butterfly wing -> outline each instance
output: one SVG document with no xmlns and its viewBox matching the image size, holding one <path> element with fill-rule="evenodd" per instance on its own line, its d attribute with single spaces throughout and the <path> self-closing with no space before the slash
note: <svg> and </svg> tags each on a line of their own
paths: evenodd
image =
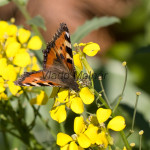
<svg viewBox="0 0 150 150">
<path fill-rule="evenodd" d="M 59 63 L 64 64 L 64 66 L 68 71 L 69 72 L 74 76 L 75 73 L 73 61 L 73 56 L 71 46 L 70 36 L 69 31 L 66 24 L 62 23 L 61 22 L 59 30 L 57 32 L 54 36 L 52 41 L 48 44 L 46 50 L 43 51 L 44 58 L 43 65 L 43 69 L 50 69 L 52 65 L 59 64 L 57 63 L 59 59 Z"/>
<path fill-rule="evenodd" d="M 25 86 L 59 86 L 58 82 L 57 84 L 52 81 L 47 80 L 43 78 L 45 74 L 43 71 L 44 70 L 39 70 L 41 71 L 27 72 L 26 72 L 16 81 L 15 82 L 16 85 Z"/>
<path fill-rule="evenodd" d="M 60 23 L 60 28 L 54 36 L 52 41 L 48 44 L 46 50 L 43 51 L 44 58 L 43 63 L 43 70 L 32 72 L 26 72 L 16 81 L 15 82 L 16 85 L 25 86 L 58 86 L 64 88 L 69 88 L 73 89 L 77 91 L 79 90 L 77 83 L 75 81 L 75 73 L 74 68 L 72 51 L 71 46 L 69 31 L 66 25 L 67 24 L 62 23 L 61 25 Z"/>
</svg>

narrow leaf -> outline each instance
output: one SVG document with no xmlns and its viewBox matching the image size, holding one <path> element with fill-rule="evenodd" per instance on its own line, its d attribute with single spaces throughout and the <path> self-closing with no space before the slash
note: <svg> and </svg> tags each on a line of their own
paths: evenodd
<svg viewBox="0 0 150 150">
<path fill-rule="evenodd" d="M 37 15 L 39 16 L 36 16 L 33 18 L 27 21 L 28 24 L 30 25 L 34 25 L 43 29 L 44 30 L 46 30 L 46 28 L 44 20 L 41 16 Z"/>
<path fill-rule="evenodd" d="M 78 28 L 75 32 L 71 37 L 72 41 L 72 43 L 78 43 L 86 36 L 91 32 L 97 29 L 111 25 L 115 23 L 119 23 L 121 21 L 116 17 L 94 17 L 94 18 L 85 22 L 86 23 L 79 27 Z"/>
</svg>

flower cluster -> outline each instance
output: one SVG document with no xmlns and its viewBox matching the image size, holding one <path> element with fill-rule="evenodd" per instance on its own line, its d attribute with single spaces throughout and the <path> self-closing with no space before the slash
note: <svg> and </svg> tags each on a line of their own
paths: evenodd
<svg viewBox="0 0 150 150">
<path fill-rule="evenodd" d="M 125 121 L 123 117 L 121 116 L 117 116 L 112 119 L 108 122 L 107 126 L 106 127 L 104 122 L 106 122 L 107 121 L 111 114 L 111 110 L 109 109 L 99 108 L 96 113 L 96 115 L 91 115 L 86 122 L 82 116 L 80 116 L 75 118 L 74 123 L 74 132 L 76 133 L 71 136 L 61 132 L 57 134 L 57 143 L 61 148 L 61 150 L 62 150 L 81 149 L 82 150 L 86 148 L 93 147 L 100 147 L 98 148 L 103 149 L 107 148 L 108 144 L 112 145 L 113 144 L 113 140 L 111 136 L 110 135 L 108 130 L 111 129 L 115 131 L 120 131 L 124 129 L 125 127 Z"/>
<path fill-rule="evenodd" d="M 77 81 L 79 85 L 80 89 L 80 91 L 78 92 L 62 89 L 59 91 L 53 107 L 50 112 L 51 117 L 55 120 L 60 123 L 66 120 L 67 115 L 66 110 L 66 108 L 70 109 L 77 114 L 82 114 L 84 111 L 84 104 L 88 105 L 92 103 L 94 100 L 94 92 L 91 86 L 89 85 L 84 85 L 84 83 L 82 82 Z M 86 54 L 90 56 L 94 56 L 100 49 L 99 45 L 97 43 L 93 43 L 92 42 L 85 44 L 86 43 L 75 44 L 75 48 L 76 47 L 84 46 L 83 51 Z M 82 58 L 81 54 L 77 49 L 75 53 L 74 51 L 74 55 L 73 57 L 76 69 L 80 73 L 83 69 Z"/>
<path fill-rule="evenodd" d="M 21 93 L 21 87 L 15 85 L 14 82 L 16 80 L 17 76 L 21 74 L 25 71 L 39 70 L 39 66 L 38 66 L 36 57 L 32 54 L 34 53 L 29 52 L 30 48 L 32 50 L 39 50 L 42 46 L 42 42 L 38 36 L 31 36 L 31 32 L 21 27 L 18 27 L 15 25 L 10 21 L 9 23 L 5 21 L 0 21 L 0 99 L 8 99 L 7 95 L 4 93 L 8 92 L 7 93 L 9 92 L 14 95 L 17 95 Z"/>
<path fill-rule="evenodd" d="M 58 97 L 56 98 L 55 103 L 51 111 L 50 110 L 51 117 L 55 120 L 60 123 L 66 120 L 67 115 L 65 107 L 70 109 L 77 114 L 80 114 L 84 112 L 84 104 L 91 104 L 94 100 L 94 95 L 92 91 L 87 87 L 83 87 L 80 91 L 81 92 L 77 93 L 73 91 L 69 93 L 69 90 L 67 90 L 61 89 L 59 93 L 58 92 Z"/>
</svg>

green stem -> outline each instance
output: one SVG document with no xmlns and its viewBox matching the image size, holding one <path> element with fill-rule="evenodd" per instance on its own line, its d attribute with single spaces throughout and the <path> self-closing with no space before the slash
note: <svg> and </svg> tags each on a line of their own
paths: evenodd
<svg viewBox="0 0 150 150">
<path fill-rule="evenodd" d="M 99 94 L 96 90 L 94 91 L 96 96 L 99 97 L 99 101 L 100 100 L 102 104 L 104 104 L 105 107 L 109 109 L 110 108 L 108 104 L 106 102 Z"/>
<path fill-rule="evenodd" d="M 119 97 L 119 98 L 116 105 L 115 106 L 113 110 L 114 114 L 115 112 L 118 107 L 120 103 L 123 98 L 123 96 L 125 89 L 127 81 L 127 75 L 128 71 L 127 70 L 127 66 L 125 66 L 125 78 L 123 88 L 120 96 Z"/>
<path fill-rule="evenodd" d="M 19 0 L 12 0 L 16 5 L 23 15 L 27 21 L 32 19 L 27 10 L 26 11 L 26 6 L 22 5 Z M 44 48 L 46 45 L 46 43 L 42 35 L 38 29 L 35 25 L 31 25 L 32 30 L 37 34 L 35 35 L 38 35 L 42 41 L 43 43 Z"/>
<path fill-rule="evenodd" d="M 32 105 L 33 110 L 36 112 L 37 112 L 38 117 L 40 118 L 43 123 L 47 128 L 48 130 L 49 128 L 49 131 L 55 140 L 56 140 L 57 137 L 55 133 L 48 124 L 49 123 L 45 120 L 44 120 L 42 116 L 39 112 L 40 111 L 36 111 L 36 109 L 34 105 Z M 30 101 L 29 97 L 24 89 L 22 87 L 22 91 L 23 90 L 25 95 L 29 102 L 29 99 Z"/>
<path fill-rule="evenodd" d="M 80 52 L 80 56 L 83 64 L 88 74 L 89 76 L 90 74 L 90 78 L 92 85 L 93 90 L 94 88 L 94 84 L 92 76 L 94 72 L 90 65 L 89 64 L 84 54 L 80 49 L 81 48 L 78 48 Z"/>
<path fill-rule="evenodd" d="M 129 144 L 125 135 L 124 131 L 121 131 L 119 132 L 122 138 L 125 145 L 127 149 L 127 150 L 131 150 L 131 148 Z"/>
<path fill-rule="evenodd" d="M 61 132 L 65 133 L 64 123 L 62 123 L 64 122 L 60 123 L 60 126 Z"/>
<path fill-rule="evenodd" d="M 142 135 L 140 135 L 140 141 L 139 146 L 139 150 L 141 150 L 142 144 Z"/>
<path fill-rule="evenodd" d="M 100 85 L 101 87 L 106 101 L 110 109 L 112 109 L 108 99 L 103 86 L 102 81 L 102 77 L 101 76 L 99 77 Z"/>
<path fill-rule="evenodd" d="M 9 141 L 8 143 L 6 132 L 2 130 L 2 133 L 4 141 L 5 148 L 7 149 L 11 148 L 9 146 Z"/>
<path fill-rule="evenodd" d="M 119 98 L 116 105 L 115 106 L 113 110 L 113 112 L 115 112 L 119 105 L 122 99 L 123 99 L 122 96 L 119 96 Z"/>
<path fill-rule="evenodd" d="M 136 99 L 134 111 L 133 117 L 131 130 L 133 131 L 134 129 L 135 118 L 136 114 L 138 101 L 139 95 L 136 95 Z"/>
</svg>

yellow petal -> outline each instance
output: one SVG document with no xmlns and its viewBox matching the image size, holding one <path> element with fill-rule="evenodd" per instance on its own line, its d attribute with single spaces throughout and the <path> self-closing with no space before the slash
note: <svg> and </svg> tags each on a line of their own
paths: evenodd
<svg viewBox="0 0 150 150">
<path fill-rule="evenodd" d="M 38 97 L 31 99 L 30 103 L 33 105 L 34 104 L 41 105 L 45 105 L 47 103 L 48 99 L 48 98 L 47 94 L 43 91 L 41 91 L 39 95 L 36 96 Z"/>
<path fill-rule="evenodd" d="M 91 141 L 90 140 L 86 135 L 81 133 L 78 138 L 77 140 L 79 144 L 82 148 L 87 148 L 91 145 Z"/>
<path fill-rule="evenodd" d="M 79 46 L 86 46 L 87 43 L 79 43 Z"/>
<path fill-rule="evenodd" d="M 74 142 L 76 141 L 72 141 L 69 146 L 69 150 L 78 150 L 78 145 Z"/>
<path fill-rule="evenodd" d="M 81 98 L 85 105 L 86 104 L 91 104 L 94 100 L 94 94 L 90 91 L 88 87 L 83 87 L 85 88 L 82 88 L 79 94 Z"/>
<path fill-rule="evenodd" d="M 84 120 L 82 116 L 78 117 L 76 117 L 74 121 L 74 132 L 77 134 L 83 133 L 85 130 L 86 126 Z"/>
<path fill-rule="evenodd" d="M 13 82 L 9 81 L 8 80 L 8 85 L 10 92 L 14 95 L 16 95 L 17 94 L 19 90 L 21 90 L 20 86 L 15 85 Z"/>
<path fill-rule="evenodd" d="M 7 34 L 7 33 L 8 29 L 7 31 L 8 27 L 8 23 L 5 21 L 0 21 L 0 39 L 3 39 L 5 34 Z"/>
<path fill-rule="evenodd" d="M 2 71 L 4 71 L 3 76 L 4 79 L 7 80 L 11 81 L 15 81 L 17 76 L 17 73 L 13 65 L 9 65 Z"/>
<path fill-rule="evenodd" d="M 60 91 L 59 91 L 57 100 L 61 103 L 62 103 L 66 102 L 67 98 L 69 95 L 69 90 L 64 89 L 60 89 Z"/>
<path fill-rule="evenodd" d="M 98 132 L 98 127 L 94 126 L 95 125 L 90 124 L 87 129 L 84 133 L 86 136 L 87 134 L 87 136 L 91 141 L 92 144 L 94 144 L 97 138 Z"/>
<path fill-rule="evenodd" d="M 29 40 L 27 48 L 28 46 L 28 48 L 33 50 L 37 50 L 41 49 L 42 45 L 42 43 L 41 39 L 37 36 L 34 36 Z"/>
<path fill-rule="evenodd" d="M 97 118 L 99 123 L 103 123 L 104 122 L 110 117 L 111 113 L 111 109 L 107 109 L 99 108 L 96 113 Z"/>
<path fill-rule="evenodd" d="M 17 26 L 12 24 L 8 26 L 8 35 L 11 36 L 16 36 L 17 34 Z"/>
<path fill-rule="evenodd" d="M 21 44 L 22 43 L 23 44 L 27 42 L 31 34 L 32 33 L 28 30 L 21 28 L 20 28 L 18 32 L 18 38 Z"/>
<path fill-rule="evenodd" d="M 125 146 L 124 145 L 123 150 L 127 150 Z"/>
<path fill-rule="evenodd" d="M 106 135 L 104 131 L 102 131 L 102 132 L 98 134 L 96 141 L 96 144 L 99 145 L 103 145 L 105 149 L 106 147 L 107 149 L 108 143 L 108 139 L 107 141 Z"/>
<path fill-rule="evenodd" d="M 80 69 L 81 71 L 83 68 L 80 58 L 80 55 L 79 54 L 75 54 L 73 57 L 74 61 L 74 65 Z"/>
<path fill-rule="evenodd" d="M 54 120 L 60 123 L 66 120 L 67 114 L 66 115 L 65 105 L 61 105 L 61 106 L 54 107 L 50 112 L 50 114 L 53 120 Z"/>
<path fill-rule="evenodd" d="M 80 97 L 75 97 L 71 99 L 71 107 L 72 111 L 78 114 L 79 114 L 83 113 L 84 109 L 84 106 L 82 101 Z"/>
<path fill-rule="evenodd" d="M 16 37 L 8 37 L 5 43 L 5 45 L 6 49 L 8 45 L 13 42 L 17 42 Z"/>
<path fill-rule="evenodd" d="M 72 138 L 68 135 L 64 133 L 61 133 L 61 132 L 57 134 L 57 143 L 56 141 L 57 145 L 61 146 L 65 146 L 67 144 L 71 141 L 72 141 Z"/>
<path fill-rule="evenodd" d="M 110 129 L 111 129 L 115 131 L 120 131 L 124 129 L 125 127 L 126 126 L 124 117 L 121 116 L 117 116 L 115 117 L 109 121 L 107 128 Z"/>
<path fill-rule="evenodd" d="M 4 100 L 8 100 L 8 96 L 4 93 L 0 93 L 0 100 L 3 99 Z"/>
<path fill-rule="evenodd" d="M 0 93 L 4 92 L 5 91 L 4 84 L 4 80 L 1 76 L 0 79 Z"/>
<path fill-rule="evenodd" d="M 83 52 L 89 56 L 95 56 L 100 49 L 99 45 L 96 43 L 92 43 L 92 42 L 88 44 L 83 48 Z"/>
<path fill-rule="evenodd" d="M 69 145 L 71 144 L 67 144 L 64 146 L 60 147 L 60 150 L 69 150 Z"/>
<path fill-rule="evenodd" d="M 31 59 L 29 54 L 25 51 L 24 52 L 20 52 L 15 55 L 13 62 L 14 64 L 20 67 L 25 67 L 31 63 Z M 19 51 L 20 51 L 20 50 L 19 49 Z"/>
<path fill-rule="evenodd" d="M 4 71 L 6 69 L 7 65 L 7 59 L 5 58 L 0 58 L 0 75 L 2 75 L 3 77 Z"/>
<path fill-rule="evenodd" d="M 4 92 L 5 90 L 4 86 L 1 84 L 0 85 L 0 93 Z"/>
<path fill-rule="evenodd" d="M 20 43 L 19 43 L 15 41 L 14 41 L 10 43 L 9 43 L 6 49 L 6 53 L 7 57 L 14 57 L 17 53 L 21 46 Z"/>
</svg>

